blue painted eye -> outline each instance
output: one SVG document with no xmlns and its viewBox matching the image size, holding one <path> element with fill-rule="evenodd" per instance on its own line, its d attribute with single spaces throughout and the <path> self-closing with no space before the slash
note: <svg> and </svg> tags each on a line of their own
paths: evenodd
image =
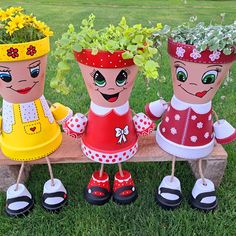
<svg viewBox="0 0 236 236">
<path fill-rule="evenodd" d="M 32 78 L 36 78 L 39 74 L 40 70 L 40 68 L 38 64 L 37 66 L 29 68 L 30 72 Z"/>
<path fill-rule="evenodd" d="M 11 82 L 12 78 L 10 72 L 6 71 L 0 71 L 0 79 L 3 80 L 3 81 L 8 83 Z"/>
</svg>

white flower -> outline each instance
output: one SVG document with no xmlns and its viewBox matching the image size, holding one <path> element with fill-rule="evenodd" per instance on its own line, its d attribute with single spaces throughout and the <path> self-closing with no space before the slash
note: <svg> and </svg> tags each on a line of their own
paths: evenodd
<svg viewBox="0 0 236 236">
<path fill-rule="evenodd" d="M 204 135 L 205 138 L 207 139 L 209 136 L 209 132 L 206 132 Z"/>
<path fill-rule="evenodd" d="M 165 119 L 166 122 L 169 122 L 169 118 L 168 115 Z"/>
<path fill-rule="evenodd" d="M 176 121 L 180 120 L 180 115 L 178 114 L 175 115 L 175 120 L 178 120 Z"/>
<path fill-rule="evenodd" d="M 178 133 L 177 132 L 176 128 L 173 127 L 170 129 L 172 134 L 174 135 Z"/>
<path fill-rule="evenodd" d="M 164 134 L 166 130 L 163 126 L 162 131 Z"/>
<path fill-rule="evenodd" d="M 197 140 L 197 136 L 191 136 L 190 139 L 192 142 L 196 142 Z"/>
<path fill-rule="evenodd" d="M 210 114 L 208 117 L 209 122 L 212 118 L 212 115 Z"/>
<path fill-rule="evenodd" d="M 194 59 L 201 58 L 201 55 L 199 51 L 195 49 L 193 49 L 192 54 L 191 52 L 190 57 L 192 57 Z"/>
<path fill-rule="evenodd" d="M 221 52 L 217 51 L 213 51 L 213 53 L 209 55 L 209 58 L 212 60 L 210 61 L 214 61 L 220 58 L 220 56 Z"/>
<path fill-rule="evenodd" d="M 185 51 L 186 50 L 181 47 L 177 47 L 176 50 L 176 55 L 179 57 L 183 57 L 185 52 Z"/>
<path fill-rule="evenodd" d="M 191 116 L 192 121 L 193 120 L 196 120 L 198 118 L 196 117 L 198 116 L 195 115 Z"/>
<path fill-rule="evenodd" d="M 202 122 L 198 122 L 197 124 L 197 128 L 201 129 L 203 127 L 203 123 Z"/>
</svg>

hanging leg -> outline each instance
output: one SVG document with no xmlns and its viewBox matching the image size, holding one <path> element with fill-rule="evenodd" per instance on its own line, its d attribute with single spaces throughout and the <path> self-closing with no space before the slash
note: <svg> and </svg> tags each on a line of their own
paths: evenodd
<svg viewBox="0 0 236 236">
<path fill-rule="evenodd" d="M 202 169 L 202 159 L 199 159 L 198 162 L 198 167 L 199 171 L 200 179 L 197 180 L 192 190 L 190 201 L 191 206 L 194 208 L 205 211 L 206 212 L 213 210 L 217 207 L 217 200 L 216 196 L 215 187 L 212 181 L 204 177 Z"/>
<path fill-rule="evenodd" d="M 202 180 L 204 186 L 205 185 L 206 187 L 207 184 L 205 178 L 203 174 L 202 167 L 202 159 L 199 159 L 198 162 L 199 173 Z"/>
<path fill-rule="evenodd" d="M 177 157 L 173 156 L 172 161 L 172 166 L 171 177 L 170 181 L 173 182 L 174 178 L 175 170 L 175 166 L 176 158 Z"/>
<path fill-rule="evenodd" d="M 18 191 L 19 184 L 24 168 L 24 162 L 22 162 L 21 167 L 19 171 L 19 172 L 16 184 L 15 189 L 15 191 Z"/>
<path fill-rule="evenodd" d="M 54 186 L 54 184 L 55 186 L 53 173 L 50 161 L 48 157 L 45 157 L 45 159 L 46 159 L 49 171 L 51 182 L 51 186 Z"/>
<path fill-rule="evenodd" d="M 123 172 L 121 163 L 118 163 L 119 172 L 122 178 L 123 176 L 124 178 L 124 173 Z"/>
<path fill-rule="evenodd" d="M 50 161 L 48 157 L 45 157 L 48 167 L 50 176 L 50 180 L 46 181 L 46 182 L 44 185 L 43 193 L 42 198 L 42 204 L 43 208 L 49 211 L 53 212 L 58 211 L 63 208 L 63 207 L 67 202 L 67 192 L 64 186 L 60 180 L 54 178 L 52 169 Z"/>
<path fill-rule="evenodd" d="M 104 170 L 104 164 L 102 162 L 101 167 L 99 173 L 99 177 L 101 178 L 103 174 Z"/>
</svg>

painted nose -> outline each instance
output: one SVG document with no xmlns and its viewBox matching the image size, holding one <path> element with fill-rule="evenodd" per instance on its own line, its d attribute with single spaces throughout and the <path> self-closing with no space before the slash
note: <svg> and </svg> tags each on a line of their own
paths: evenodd
<svg viewBox="0 0 236 236">
<path fill-rule="evenodd" d="M 21 83 L 19 82 L 24 82 L 28 80 L 20 80 L 17 82 Z"/>
<path fill-rule="evenodd" d="M 108 90 L 115 90 L 115 88 L 108 88 Z"/>
<path fill-rule="evenodd" d="M 196 83 L 192 83 L 192 82 L 188 84 L 197 86 L 197 84 Z"/>
</svg>

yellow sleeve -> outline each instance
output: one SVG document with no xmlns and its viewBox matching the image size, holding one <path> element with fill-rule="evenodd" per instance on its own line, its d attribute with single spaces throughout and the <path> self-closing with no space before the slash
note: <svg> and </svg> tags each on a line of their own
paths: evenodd
<svg viewBox="0 0 236 236">
<path fill-rule="evenodd" d="M 73 113 L 71 109 L 70 108 L 63 105 L 59 103 L 54 103 L 51 107 L 50 109 L 54 117 L 57 122 L 57 123 L 61 124 L 68 120 L 68 119 L 72 117 Z"/>
</svg>

